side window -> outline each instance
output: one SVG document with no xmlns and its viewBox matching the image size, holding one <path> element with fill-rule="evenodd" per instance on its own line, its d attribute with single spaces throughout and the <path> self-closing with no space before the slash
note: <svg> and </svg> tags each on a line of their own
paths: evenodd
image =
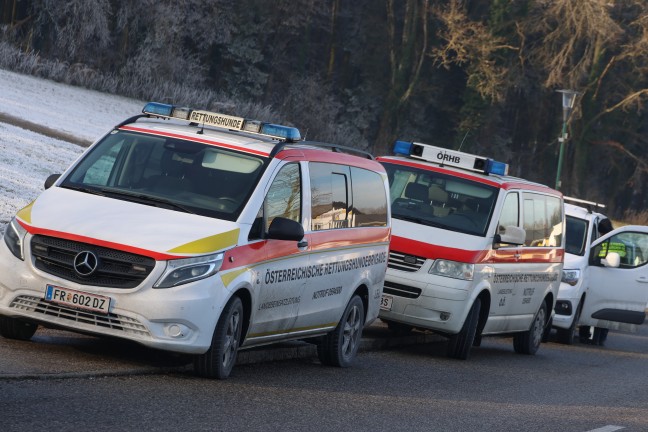
<svg viewBox="0 0 648 432">
<path fill-rule="evenodd" d="M 632 268 L 644 265 L 648 260 L 648 235 L 644 233 L 630 232 L 622 232 L 611 237 L 604 242 L 593 248 L 592 258 L 605 258 L 609 252 L 615 252 L 619 254 L 620 258 L 620 267 L 625 268 Z"/>
<path fill-rule="evenodd" d="M 323 163 L 310 163 L 309 167 L 312 199 L 311 206 L 312 217 L 311 228 L 313 231 L 339 228 L 345 228 L 350 226 L 350 209 L 351 207 L 349 189 L 350 183 L 350 172 L 347 166 Z"/>
<path fill-rule="evenodd" d="M 351 219 L 352 221 L 351 226 L 355 227 L 370 226 L 387 226 L 387 199 L 385 191 L 384 181 L 378 173 L 364 169 L 352 167 L 351 172 L 352 186 L 353 206 Z"/>
<path fill-rule="evenodd" d="M 530 193 L 523 193 L 523 227 L 526 232 L 526 246 L 541 247 L 553 247 L 562 245 L 563 226 L 562 219 L 562 204 L 560 198 Z"/>
<path fill-rule="evenodd" d="M 266 227 L 269 227 L 272 221 L 276 217 L 282 217 L 296 221 L 301 223 L 301 178 L 299 166 L 296 162 L 283 166 L 272 183 L 267 194 L 264 204 Z"/>
<path fill-rule="evenodd" d="M 498 228 L 498 231 L 501 227 L 512 226 L 519 226 L 519 193 L 510 193 L 506 196 L 500 217 Z"/>
</svg>

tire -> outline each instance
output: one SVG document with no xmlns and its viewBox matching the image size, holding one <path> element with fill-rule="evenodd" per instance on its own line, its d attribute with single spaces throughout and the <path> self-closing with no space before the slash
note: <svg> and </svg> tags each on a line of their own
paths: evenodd
<svg viewBox="0 0 648 432">
<path fill-rule="evenodd" d="M 609 331 L 607 328 L 603 328 L 595 327 L 594 330 L 593 334 L 592 341 L 594 345 L 603 346 L 604 346 Z"/>
<path fill-rule="evenodd" d="M 469 357 L 470 350 L 474 343 L 481 307 L 481 301 L 478 297 L 473 304 L 459 333 L 455 334 L 450 337 L 446 352 L 447 357 L 456 359 L 465 360 Z"/>
<path fill-rule="evenodd" d="M 547 307 L 545 302 L 543 301 L 535 316 L 530 329 L 527 331 L 516 334 L 513 339 L 514 349 L 516 353 L 523 354 L 532 355 L 536 353 L 541 343 L 547 320 Z"/>
<path fill-rule="evenodd" d="M 211 346 L 206 353 L 199 355 L 194 358 L 194 371 L 199 376 L 210 378 L 224 379 L 228 378 L 235 364 L 241 337 L 243 322 L 243 306 L 239 297 L 233 296 L 229 301 L 223 310 L 217 324 L 213 334 Z"/>
<path fill-rule="evenodd" d="M 557 341 L 562 344 L 571 345 L 575 343 L 576 339 L 576 333 L 579 327 L 578 324 L 580 317 L 583 304 L 583 301 L 581 300 L 578 305 L 572 322 L 568 329 L 557 328 Z"/>
<path fill-rule="evenodd" d="M 354 295 L 349 302 L 344 312 L 341 320 L 338 324 L 335 330 L 323 337 L 317 348 L 318 357 L 322 364 L 339 367 L 350 367 L 357 353 L 361 340 L 362 332 L 364 325 L 364 306 L 361 299 L 358 295 Z"/>
<path fill-rule="evenodd" d="M 38 327 L 38 325 L 30 322 L 24 321 L 20 319 L 0 316 L 0 335 L 6 338 L 26 341 L 31 339 Z"/>
<path fill-rule="evenodd" d="M 413 329 L 413 326 L 406 324 L 401 323 L 392 321 L 386 321 L 387 326 L 390 332 L 391 332 L 396 336 L 405 336 L 410 335 Z"/>
<path fill-rule="evenodd" d="M 552 328 L 553 324 L 553 317 L 549 319 L 549 321 L 545 327 L 542 338 L 542 343 L 545 343 L 549 341 Z"/>
<path fill-rule="evenodd" d="M 579 339 L 580 343 L 585 344 L 591 344 L 591 339 L 590 341 L 591 334 L 591 330 L 590 326 L 580 326 L 578 330 L 579 334 Z"/>
</svg>

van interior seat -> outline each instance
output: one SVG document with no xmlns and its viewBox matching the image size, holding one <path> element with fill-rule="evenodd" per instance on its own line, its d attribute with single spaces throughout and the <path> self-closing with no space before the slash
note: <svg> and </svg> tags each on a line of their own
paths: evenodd
<svg viewBox="0 0 648 432">
<path fill-rule="evenodd" d="M 434 216 L 440 217 L 447 216 L 451 211 L 450 206 L 447 206 L 448 197 L 448 193 L 440 186 L 436 184 L 430 186 L 428 193 L 428 198 L 432 205 Z"/>
<path fill-rule="evenodd" d="M 162 155 L 160 163 L 161 165 L 161 174 L 151 178 L 151 190 L 160 193 L 176 194 L 185 191 L 192 191 L 192 183 L 186 176 L 187 167 L 191 165 L 183 161 L 181 157 L 172 151 L 165 151 Z"/>
<path fill-rule="evenodd" d="M 404 193 L 405 197 L 415 200 L 424 202 L 428 202 L 428 191 L 426 186 L 422 184 L 418 183 L 409 183 L 406 187 Z"/>
</svg>

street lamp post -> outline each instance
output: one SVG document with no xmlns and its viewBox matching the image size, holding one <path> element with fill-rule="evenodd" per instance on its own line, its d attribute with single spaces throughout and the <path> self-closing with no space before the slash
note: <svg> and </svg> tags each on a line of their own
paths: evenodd
<svg viewBox="0 0 648 432">
<path fill-rule="evenodd" d="M 560 145 L 555 187 L 558 191 L 561 186 L 561 174 L 563 162 L 565 141 L 568 139 L 567 128 L 568 120 L 573 109 L 576 97 L 579 93 L 573 90 L 558 90 L 559 93 L 562 93 L 563 121 L 561 136 L 559 138 Z"/>
</svg>

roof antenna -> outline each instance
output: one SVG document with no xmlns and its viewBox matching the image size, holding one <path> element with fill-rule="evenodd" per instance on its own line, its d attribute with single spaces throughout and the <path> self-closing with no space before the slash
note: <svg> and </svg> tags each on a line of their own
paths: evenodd
<svg viewBox="0 0 648 432">
<path fill-rule="evenodd" d="M 469 129 L 464 136 L 464 137 L 461 142 L 458 151 L 461 151 L 461 149 L 470 131 Z"/>
</svg>

